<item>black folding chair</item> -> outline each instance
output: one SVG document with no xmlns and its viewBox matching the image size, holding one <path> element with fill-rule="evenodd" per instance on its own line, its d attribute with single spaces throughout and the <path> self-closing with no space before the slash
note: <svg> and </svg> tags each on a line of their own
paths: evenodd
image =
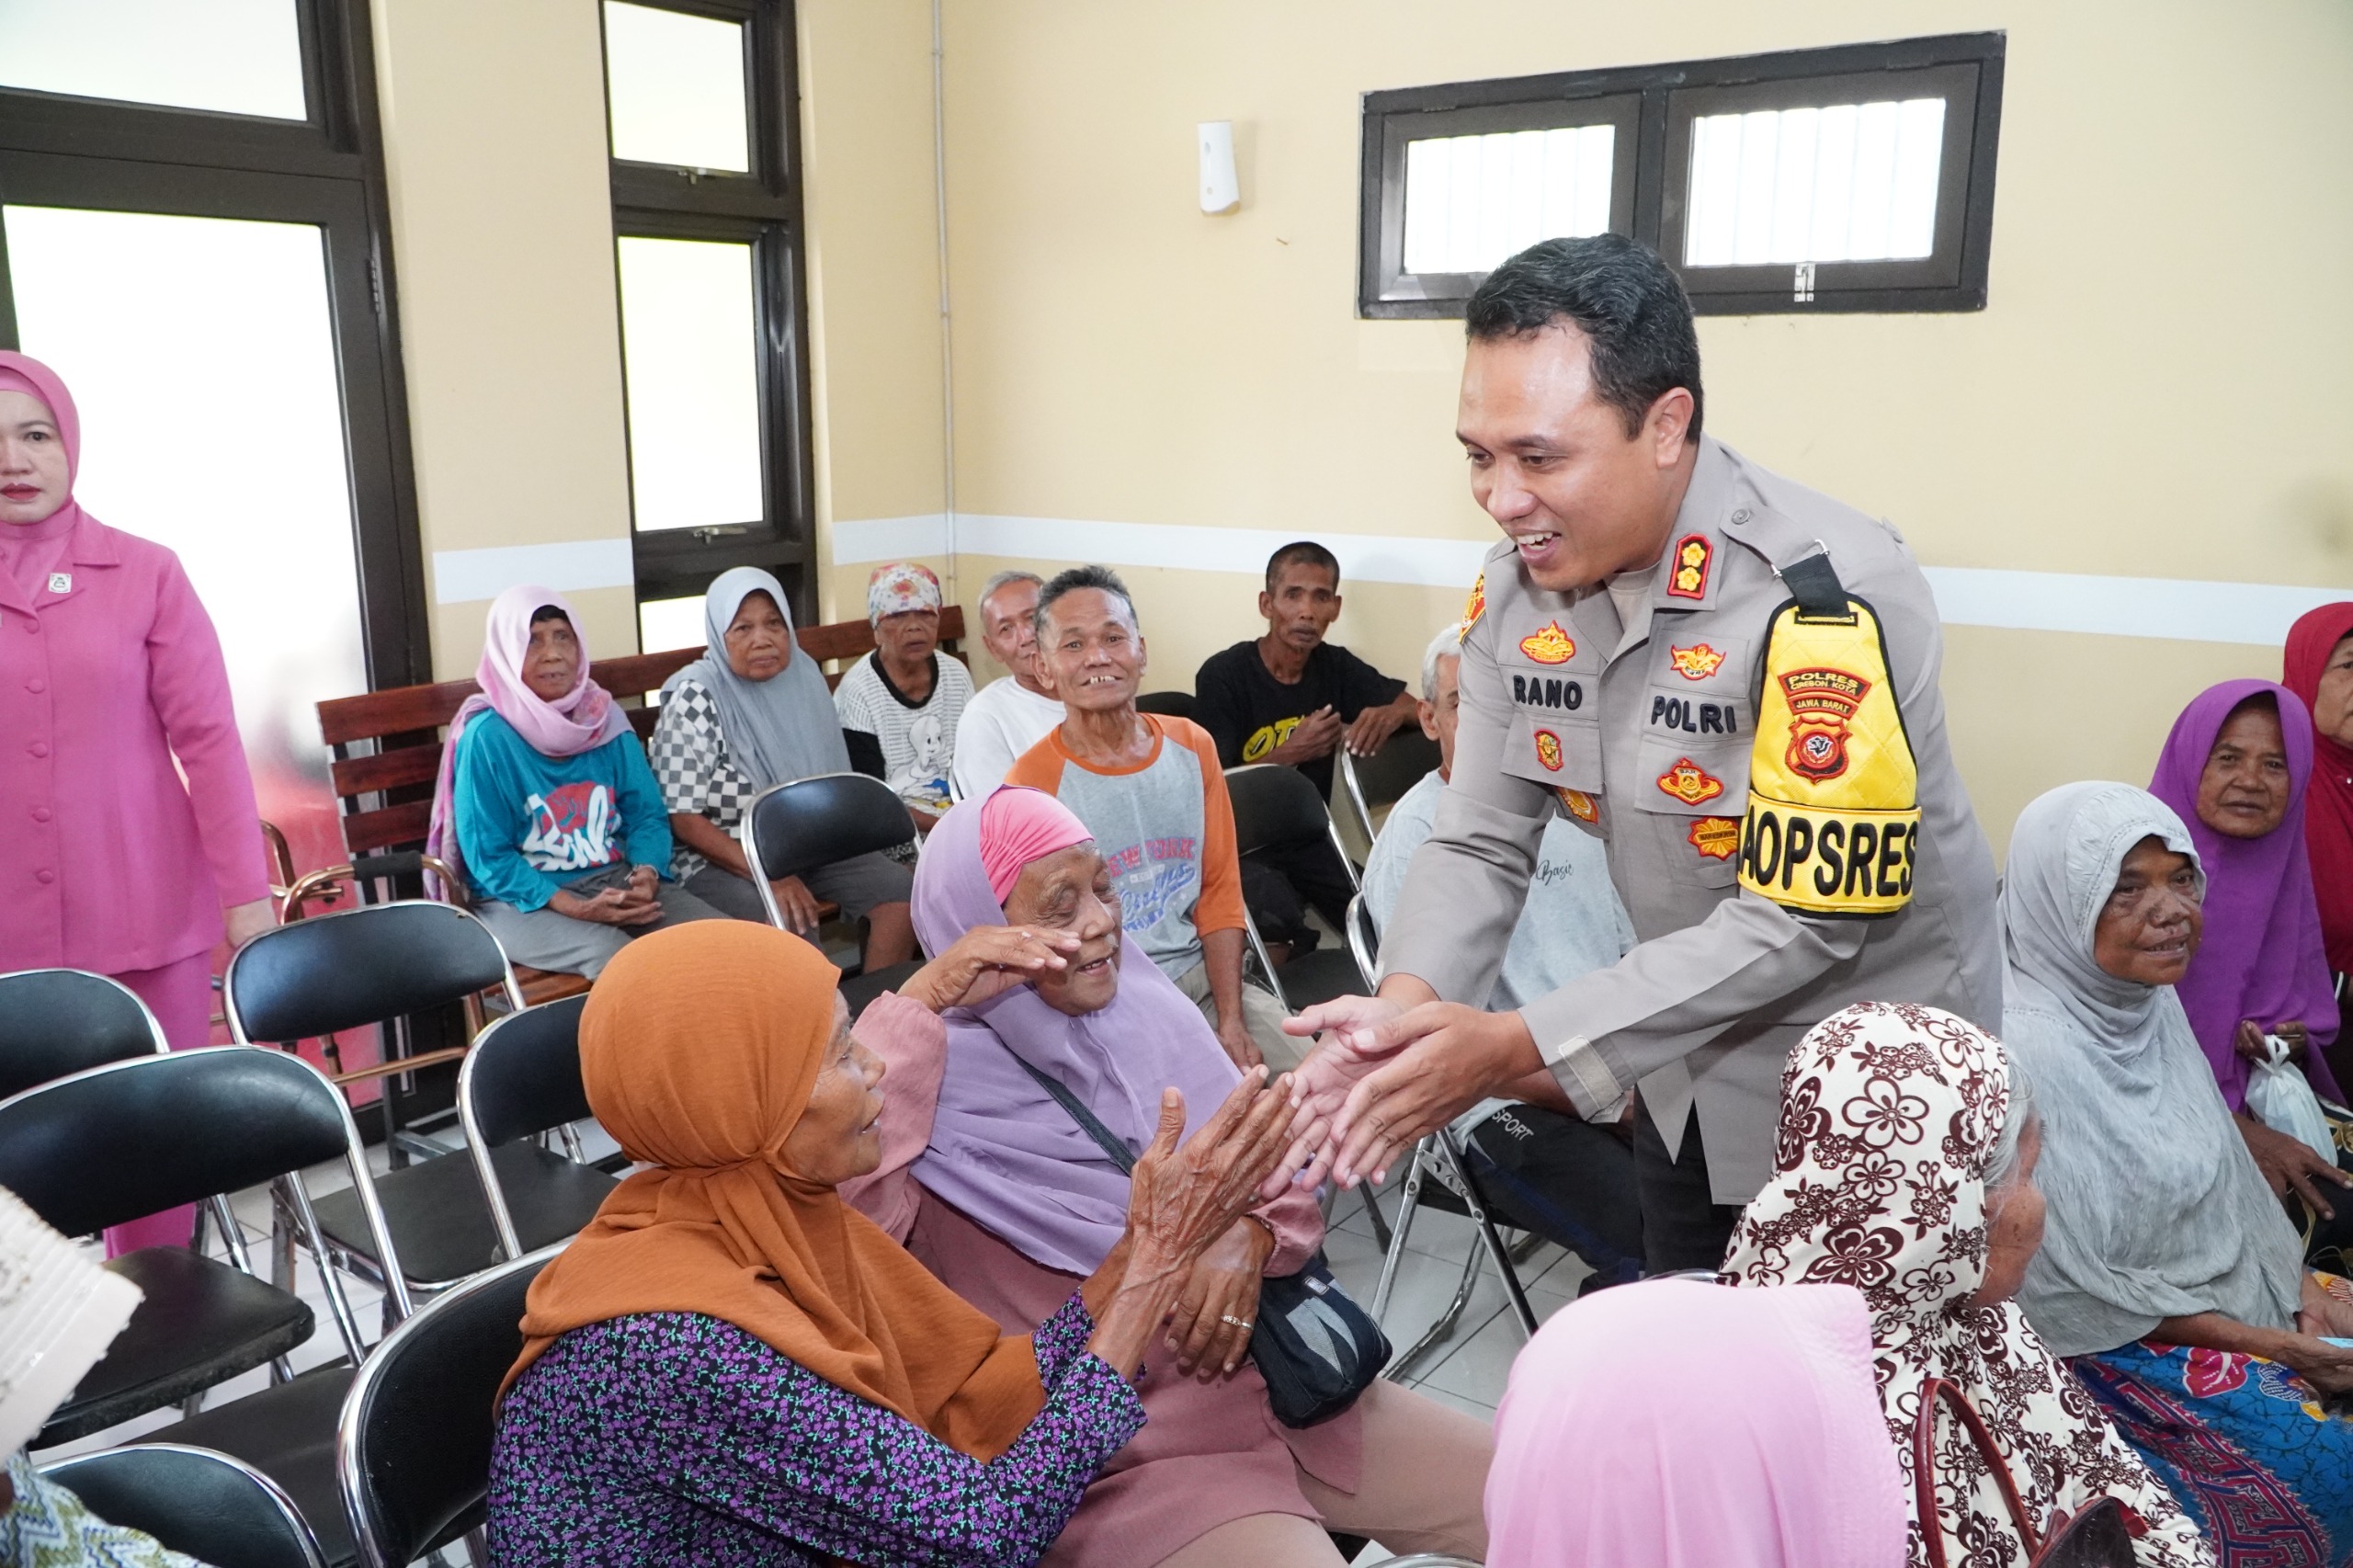
<svg viewBox="0 0 2353 1568">
<path fill-rule="evenodd" d="M 58 1230 L 76 1236 L 185 1203 L 270 1182 L 299 1227 L 318 1271 L 347 1359 L 293 1376 L 285 1355 L 312 1335 L 314 1314 L 296 1295 L 256 1278 L 233 1224 L 227 1234 L 232 1267 L 177 1245 L 140 1249 L 106 1265 L 141 1288 L 144 1298 L 127 1325 L 32 1444 L 49 1448 L 176 1403 L 187 1407 L 206 1391 L 256 1366 L 270 1365 L 274 1381 L 263 1391 L 193 1415 L 153 1437 L 229 1453 L 271 1476 L 311 1518 L 330 1561 L 347 1542 L 336 1505 L 327 1442 L 344 1388 L 366 1350 L 356 1314 L 329 1256 L 301 1172 L 339 1158 L 351 1176 L 353 1199 L 381 1256 L 397 1257 L 375 1198 L 366 1153 L 344 1097 L 318 1069 L 292 1055 L 232 1045 L 141 1057 L 87 1070 L 0 1101 L 0 1180 Z M 405 1316 L 410 1301 L 397 1266 L 388 1271 L 387 1317 Z"/>
<path fill-rule="evenodd" d="M 381 1024 L 451 1004 L 478 1005 L 481 993 L 495 991 L 517 1011 L 523 1006 L 511 967 L 493 934 L 472 914 L 437 901 L 402 901 L 324 915 L 265 931 L 236 952 L 223 982 L 232 1037 L 242 1042 L 283 1045 L 369 1024 Z M 383 1212 L 404 1270 L 404 1290 L 419 1295 L 438 1291 L 496 1261 L 500 1255 L 486 1199 L 465 1153 L 424 1143 L 428 1157 L 387 1173 L 378 1185 Z M 318 1221 L 338 1261 L 364 1278 L 385 1282 L 389 1273 L 355 1191 L 324 1197 L 317 1205 Z M 401 1072 L 457 1061 L 467 1053 L 463 1045 L 399 1059 Z"/>
<path fill-rule="evenodd" d="M 1539 1325 L 1492 1213 L 1492 1205 L 1481 1189 L 1450 1128 L 1441 1128 L 1418 1142 L 1406 1174 L 1398 1218 L 1384 1244 L 1383 1265 L 1371 1311 L 1377 1324 L 1384 1317 L 1417 1210 L 1426 1206 L 1469 1217 L 1477 1227 L 1479 1245 L 1469 1250 L 1462 1276 L 1449 1305 L 1413 1346 L 1394 1358 L 1384 1375 L 1399 1379 L 1430 1349 L 1454 1330 L 1475 1288 L 1483 1255 L 1495 1266 L 1514 1315 L 1525 1335 L 1531 1336 Z M 1361 892 L 1347 906 L 1347 935 L 1351 955 L 1368 977 L 1379 977 L 1378 933 Z"/>
<path fill-rule="evenodd" d="M 787 928 L 771 885 L 774 881 L 807 873 L 851 856 L 886 851 L 908 841 L 912 828 L 906 806 L 887 785 L 862 773 L 821 774 L 771 787 L 755 799 L 737 830 L 770 923 Z M 912 960 L 871 971 L 853 968 L 842 983 L 842 992 L 855 1017 L 870 1000 L 911 977 L 921 965 Z"/>
<path fill-rule="evenodd" d="M 335 1459 L 344 1508 L 366 1568 L 401 1568 L 463 1535 L 474 1564 L 490 1562 L 481 1533 L 494 1436 L 493 1404 L 497 1390 L 523 1348 L 519 1325 L 529 1288 L 560 1244 L 501 1266 L 434 1300 L 386 1338 L 354 1380 L 340 1412 Z"/>
<path fill-rule="evenodd" d="M 1311 781 L 1295 767 L 1256 763 L 1226 769 L 1225 777 L 1234 819 L 1238 852 L 1245 855 L 1276 846 L 1296 846 L 1319 840 L 1330 846 L 1354 892 L 1357 876 L 1340 844 L 1327 808 Z M 1345 948 L 1322 948 L 1294 956 L 1279 969 L 1273 964 L 1245 903 L 1246 936 L 1263 977 L 1288 1012 L 1294 1013 L 1342 995 L 1370 994 L 1371 980 Z"/>
<path fill-rule="evenodd" d="M 228 1454 L 176 1444 L 142 1444 L 77 1456 L 42 1468 L 43 1478 L 73 1492 L 95 1515 L 110 1524 L 141 1530 L 165 1546 L 216 1568 L 324 1568 L 324 1560 L 307 1521 L 283 1490 L 262 1472 Z"/>
<path fill-rule="evenodd" d="M 162 1051 L 167 1048 L 159 1025 L 142 999 L 111 978 L 70 969 L 43 969 L 0 974 L 0 1099 L 40 1084 L 104 1063 Z"/>
<path fill-rule="evenodd" d="M 510 1259 L 568 1238 L 587 1223 L 619 1180 L 584 1161 L 572 1123 L 592 1118 L 580 1074 L 578 1031 L 585 994 L 533 1007 L 496 1021 L 478 1037 L 460 1072 L 459 1104 L 472 1165 L 490 1211 L 501 1258 Z M 529 1141 L 552 1131 L 566 1146 L 569 1159 Z"/>
<path fill-rule="evenodd" d="M 1396 730 L 1371 758 L 1358 758 L 1343 747 L 1338 752 L 1339 795 L 1365 845 L 1370 846 L 1377 836 L 1373 811 L 1391 805 L 1441 764 L 1439 744 L 1413 723 Z"/>
<path fill-rule="evenodd" d="M 1194 694 L 1176 689 L 1141 693 L 1136 700 L 1139 710 L 1149 713 L 1191 719 L 1196 710 L 1197 700 Z"/>
</svg>

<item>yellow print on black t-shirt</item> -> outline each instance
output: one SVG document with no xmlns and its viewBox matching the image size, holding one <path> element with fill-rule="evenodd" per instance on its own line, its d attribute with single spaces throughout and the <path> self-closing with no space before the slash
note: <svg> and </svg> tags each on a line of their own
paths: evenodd
<svg viewBox="0 0 2353 1568">
<path fill-rule="evenodd" d="M 1246 764 L 1257 762 L 1286 742 L 1292 733 L 1304 720 L 1304 715 L 1283 719 L 1256 730 L 1245 740 L 1241 752 L 1242 761 Z"/>
</svg>

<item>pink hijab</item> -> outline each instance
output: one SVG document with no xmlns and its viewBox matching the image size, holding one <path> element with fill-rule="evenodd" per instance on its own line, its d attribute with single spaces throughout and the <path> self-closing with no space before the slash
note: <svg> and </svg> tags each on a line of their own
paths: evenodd
<svg viewBox="0 0 2353 1568">
<path fill-rule="evenodd" d="M 1485 1493 L 1491 1568 L 1904 1568 L 1908 1515 L 1894 1449 L 1874 1385 L 1870 1319 L 1861 1294 L 1850 1286 L 1821 1284 L 1737 1290 L 1698 1279 L 1668 1278 L 1601 1290 L 1557 1312 L 1517 1358 L 1495 1423 L 1495 1451 Z"/>
<path fill-rule="evenodd" d="M 0 566 L 29 594 L 34 593 L 64 553 L 74 528 L 86 515 L 71 494 L 71 483 L 78 474 L 80 442 L 78 409 L 61 378 L 45 364 L 17 352 L 0 350 L 0 392 L 21 392 L 40 399 L 47 407 L 57 426 L 68 462 L 69 492 L 65 502 L 47 517 L 28 525 L 0 525 Z"/>
<path fill-rule="evenodd" d="M 454 816 L 454 756 L 463 730 L 472 717 L 484 710 L 495 711 L 534 749 L 553 758 L 575 756 L 603 745 L 631 730 L 627 715 L 589 674 L 590 654 L 577 612 L 560 593 L 530 585 L 507 588 L 494 600 L 488 617 L 484 647 L 475 676 L 482 691 L 467 699 L 451 721 L 440 763 L 426 850 L 463 873 Z M 535 613 L 545 607 L 561 610 L 571 623 L 581 652 L 581 669 L 573 689 L 551 703 L 532 693 L 522 674 Z"/>
</svg>

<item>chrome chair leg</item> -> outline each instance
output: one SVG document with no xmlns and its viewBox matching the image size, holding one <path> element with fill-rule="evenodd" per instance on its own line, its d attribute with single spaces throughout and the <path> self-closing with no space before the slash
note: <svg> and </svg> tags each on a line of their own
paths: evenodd
<svg viewBox="0 0 2353 1568">
<path fill-rule="evenodd" d="M 1417 1147 L 1406 1178 L 1398 1221 L 1384 1252 L 1383 1265 L 1370 1312 L 1377 1325 L 1385 1318 L 1398 1265 L 1404 1253 L 1417 1210 L 1425 1175 L 1422 1148 Z"/>
<path fill-rule="evenodd" d="M 1440 1128 L 1433 1136 L 1441 1158 L 1446 1162 L 1478 1227 L 1482 1245 L 1495 1265 L 1508 1301 L 1525 1336 L 1532 1337 L 1539 1324 L 1514 1269 L 1509 1252 L 1502 1242 L 1486 1205 L 1471 1177 L 1450 1128 Z"/>
</svg>

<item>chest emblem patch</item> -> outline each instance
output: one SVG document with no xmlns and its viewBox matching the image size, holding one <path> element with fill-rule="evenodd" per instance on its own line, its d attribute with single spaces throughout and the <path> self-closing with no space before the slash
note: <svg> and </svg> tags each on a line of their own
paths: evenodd
<svg viewBox="0 0 2353 1568">
<path fill-rule="evenodd" d="M 1712 556 L 1712 544 L 1707 536 L 1700 534 L 1686 535 L 1675 545 L 1666 591 L 1668 596 L 1694 599 L 1704 598 Z"/>
<path fill-rule="evenodd" d="M 1847 771 L 1848 727 L 1872 684 L 1870 680 L 1836 668 L 1817 666 L 1790 672 L 1778 676 L 1790 710 L 1790 739 L 1786 760 L 1790 770 L 1817 782 L 1834 778 Z"/>
<path fill-rule="evenodd" d="M 1545 665 L 1559 665 L 1566 662 L 1575 655 L 1576 645 L 1562 628 L 1557 620 L 1553 620 L 1536 632 L 1519 641 L 1519 649 L 1529 660 Z"/>
<path fill-rule="evenodd" d="M 1741 834 L 1740 819 L 1726 817 L 1703 817 L 1695 820 L 1688 833 L 1688 840 L 1701 857 L 1717 860 L 1728 859 L 1738 851 Z"/>
<path fill-rule="evenodd" d="M 1582 791 L 1563 787 L 1556 787 L 1555 792 L 1565 810 L 1578 821 L 1590 824 L 1598 821 L 1598 808 L 1589 795 Z"/>
<path fill-rule="evenodd" d="M 1663 792 L 1689 805 L 1697 805 L 1716 798 L 1724 792 L 1724 786 L 1722 780 L 1708 773 L 1688 756 L 1680 759 L 1656 780 L 1657 786 Z"/>
<path fill-rule="evenodd" d="M 1688 680 L 1699 681 L 1714 675 L 1725 661 L 1726 654 L 1703 642 L 1688 648 L 1670 646 L 1672 669 Z"/>
<path fill-rule="evenodd" d="M 1557 735 L 1550 730 L 1540 729 L 1534 732 L 1534 743 L 1538 762 L 1548 770 L 1557 771 L 1562 767 L 1563 759 L 1562 746 Z"/>
<path fill-rule="evenodd" d="M 1458 638 L 1458 642 L 1465 640 L 1483 614 L 1485 603 L 1483 588 L 1483 571 L 1477 577 L 1468 596 L 1461 619 L 1462 630 Z"/>
</svg>

